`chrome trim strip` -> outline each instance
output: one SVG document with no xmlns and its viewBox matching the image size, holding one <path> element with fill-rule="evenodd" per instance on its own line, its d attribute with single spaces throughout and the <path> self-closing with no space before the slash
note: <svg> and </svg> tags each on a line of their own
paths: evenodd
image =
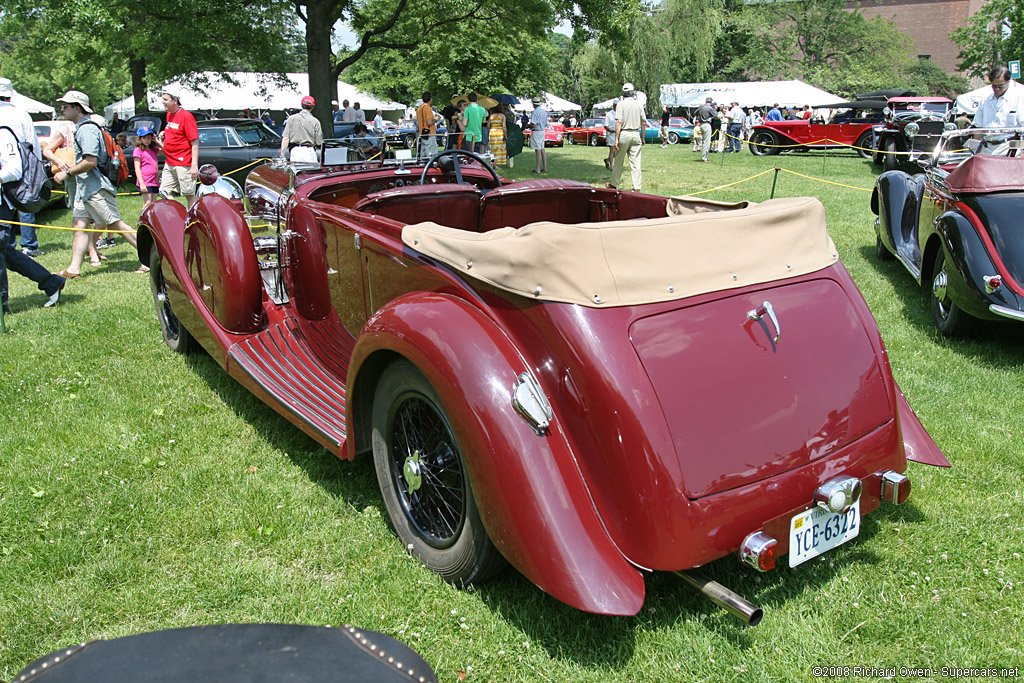
<svg viewBox="0 0 1024 683">
<path fill-rule="evenodd" d="M 1024 312 L 1023 312 L 994 304 L 989 305 L 990 312 L 1003 317 L 1019 321 L 1024 321 Z"/>
</svg>

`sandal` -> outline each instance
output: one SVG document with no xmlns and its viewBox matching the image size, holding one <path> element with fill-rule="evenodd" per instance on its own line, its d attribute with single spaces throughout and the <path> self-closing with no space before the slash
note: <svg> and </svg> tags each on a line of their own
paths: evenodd
<svg viewBox="0 0 1024 683">
<path fill-rule="evenodd" d="M 72 280 L 81 277 L 81 273 L 73 273 L 66 269 L 64 269 L 54 274 L 68 280 Z"/>
<path fill-rule="evenodd" d="M 150 268 L 147 266 L 143 265 L 138 269 L 133 272 L 136 274 L 144 274 L 150 272 Z"/>
</svg>

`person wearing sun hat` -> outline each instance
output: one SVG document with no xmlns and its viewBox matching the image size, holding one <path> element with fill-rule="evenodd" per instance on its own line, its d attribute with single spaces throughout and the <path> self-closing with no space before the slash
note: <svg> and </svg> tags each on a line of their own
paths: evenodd
<svg viewBox="0 0 1024 683">
<path fill-rule="evenodd" d="M 529 143 L 530 148 L 534 149 L 536 154 L 536 165 L 533 173 L 547 172 L 547 162 L 544 136 L 548 123 L 549 115 L 543 106 L 543 99 L 538 96 L 531 99 L 534 108 L 530 118 L 531 133 Z"/>
<path fill-rule="evenodd" d="M 311 112 L 315 105 L 315 101 L 312 96 L 306 95 L 301 100 L 301 111 L 287 118 L 281 145 L 281 157 L 289 158 L 291 162 L 314 163 L 318 161 L 317 150 L 323 143 L 322 129 L 319 120 L 312 116 Z"/>
<path fill-rule="evenodd" d="M 57 274 L 68 280 L 80 277 L 83 259 L 92 238 L 86 230 L 87 222 L 92 219 L 99 231 L 119 231 L 131 246 L 137 247 L 134 230 L 122 220 L 116 201 L 116 190 L 111 182 L 98 168 L 98 164 L 107 155 L 101 128 L 90 119 L 91 110 L 88 96 L 79 91 L 70 90 L 59 100 L 63 117 L 75 124 L 73 136 L 74 164 L 66 170 L 61 170 L 54 174 L 54 180 L 61 184 L 69 177 L 74 177 L 75 194 L 72 213 L 74 233 L 71 264 Z M 149 272 L 148 266 L 142 265 L 135 273 Z"/>
</svg>

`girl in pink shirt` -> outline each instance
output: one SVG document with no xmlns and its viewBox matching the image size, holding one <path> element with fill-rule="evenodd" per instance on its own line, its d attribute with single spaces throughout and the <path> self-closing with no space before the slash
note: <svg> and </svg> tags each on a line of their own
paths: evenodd
<svg viewBox="0 0 1024 683">
<path fill-rule="evenodd" d="M 152 128 L 145 126 L 138 129 L 133 156 L 137 183 L 144 200 L 143 210 L 154 202 L 159 186 L 157 152 L 160 148 L 160 144 L 156 141 Z"/>
</svg>

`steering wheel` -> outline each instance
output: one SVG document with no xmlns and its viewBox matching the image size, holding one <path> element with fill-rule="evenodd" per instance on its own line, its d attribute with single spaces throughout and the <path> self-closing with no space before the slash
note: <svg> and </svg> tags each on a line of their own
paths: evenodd
<svg viewBox="0 0 1024 683">
<path fill-rule="evenodd" d="M 502 186 L 501 179 L 487 161 L 482 157 L 474 153 L 459 149 L 448 149 L 437 154 L 428 160 L 421 174 L 419 182 L 420 185 L 424 184 L 429 170 L 438 160 L 449 155 L 453 157 L 454 172 L 456 177 L 456 182 L 460 184 L 469 184 L 464 181 L 461 171 L 461 164 L 459 160 L 459 155 L 465 155 L 481 163 L 485 169 L 489 172 L 498 187 Z"/>
</svg>

